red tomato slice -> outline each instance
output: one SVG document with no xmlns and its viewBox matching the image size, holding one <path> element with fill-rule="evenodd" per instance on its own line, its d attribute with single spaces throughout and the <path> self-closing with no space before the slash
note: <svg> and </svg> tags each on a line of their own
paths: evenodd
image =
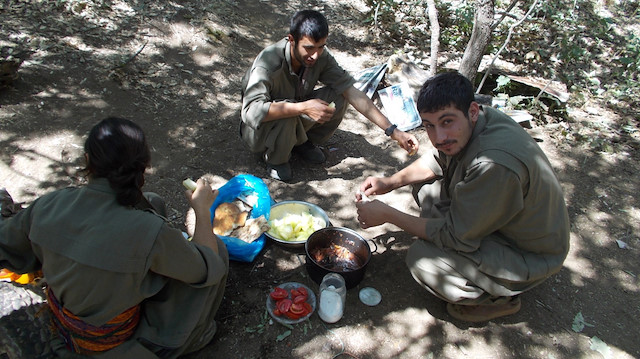
<svg viewBox="0 0 640 359">
<path fill-rule="evenodd" d="M 295 320 L 300 318 L 304 316 L 302 315 L 298 315 L 294 314 L 289 311 L 290 312 L 286 312 L 285 315 L 290 319 Z"/>
<path fill-rule="evenodd" d="M 295 298 L 296 297 L 300 295 L 300 294 L 299 290 L 298 290 L 294 288 L 289 292 L 291 292 L 291 296 Z"/>
<path fill-rule="evenodd" d="M 307 302 L 302 303 L 305 309 L 305 314 L 303 315 L 306 315 L 312 312 L 313 310 L 312 305 Z"/>
<path fill-rule="evenodd" d="M 276 287 L 270 294 L 271 298 L 277 301 L 278 300 L 286 298 L 290 295 L 289 294 L 285 289 L 278 287 Z"/>
<path fill-rule="evenodd" d="M 305 287 L 301 287 L 297 288 L 297 289 L 300 294 L 301 295 L 306 296 L 304 297 L 308 296 L 308 293 Z"/>
<path fill-rule="evenodd" d="M 306 302 L 307 298 L 306 296 L 300 295 L 295 297 L 294 296 L 293 303 L 300 304 Z"/>
<path fill-rule="evenodd" d="M 276 305 L 277 309 L 282 313 L 288 313 L 293 303 L 292 302 L 290 299 L 282 299 L 278 301 L 277 300 Z"/>
<path fill-rule="evenodd" d="M 305 307 L 301 304 L 293 303 L 290 308 L 290 313 L 297 315 L 302 315 L 305 311 Z"/>
<path fill-rule="evenodd" d="M 275 308 L 273 311 L 273 314 L 277 316 L 281 316 L 282 314 L 279 309 Z"/>
</svg>

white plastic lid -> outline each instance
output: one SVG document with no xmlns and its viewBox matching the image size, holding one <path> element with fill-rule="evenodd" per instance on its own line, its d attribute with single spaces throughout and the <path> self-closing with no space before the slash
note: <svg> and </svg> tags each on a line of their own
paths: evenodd
<svg viewBox="0 0 640 359">
<path fill-rule="evenodd" d="M 375 306 L 381 302 L 381 296 L 380 292 L 375 289 L 371 287 L 367 287 L 362 289 L 361 289 L 359 293 L 359 298 L 363 304 L 370 306 Z"/>
</svg>

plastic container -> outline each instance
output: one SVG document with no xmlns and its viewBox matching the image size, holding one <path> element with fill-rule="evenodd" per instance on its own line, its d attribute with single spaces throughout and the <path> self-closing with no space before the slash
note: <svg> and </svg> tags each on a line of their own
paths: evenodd
<svg viewBox="0 0 640 359">
<path fill-rule="evenodd" d="M 340 320 L 343 316 L 346 299 L 346 294 L 347 290 L 344 278 L 340 274 L 334 273 L 329 273 L 324 276 L 320 285 L 319 292 L 319 299 L 318 314 L 322 320 L 328 323 L 334 323 Z"/>
</svg>

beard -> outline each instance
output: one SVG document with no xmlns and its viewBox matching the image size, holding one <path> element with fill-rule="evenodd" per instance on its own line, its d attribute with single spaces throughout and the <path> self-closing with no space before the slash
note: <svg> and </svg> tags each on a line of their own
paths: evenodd
<svg viewBox="0 0 640 359">
<path fill-rule="evenodd" d="M 304 59 L 306 58 L 299 52 L 297 47 L 298 45 L 296 44 L 294 49 L 293 52 L 294 57 L 298 63 L 300 63 L 302 67 L 308 68 L 312 67 L 316 64 L 317 60 L 315 60 L 311 63 L 310 63 Z"/>
</svg>

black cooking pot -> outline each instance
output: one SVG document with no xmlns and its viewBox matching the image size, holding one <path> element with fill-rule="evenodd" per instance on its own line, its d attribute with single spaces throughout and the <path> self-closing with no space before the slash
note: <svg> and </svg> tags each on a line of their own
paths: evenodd
<svg viewBox="0 0 640 359">
<path fill-rule="evenodd" d="M 371 250 L 366 240 L 356 232 L 348 228 L 336 227 L 327 227 L 314 232 L 308 239 L 305 244 L 306 258 L 306 269 L 310 276 L 316 283 L 320 284 L 324 276 L 329 273 L 338 273 L 344 277 L 347 289 L 354 287 L 362 280 L 367 266 L 371 258 Z"/>
</svg>

